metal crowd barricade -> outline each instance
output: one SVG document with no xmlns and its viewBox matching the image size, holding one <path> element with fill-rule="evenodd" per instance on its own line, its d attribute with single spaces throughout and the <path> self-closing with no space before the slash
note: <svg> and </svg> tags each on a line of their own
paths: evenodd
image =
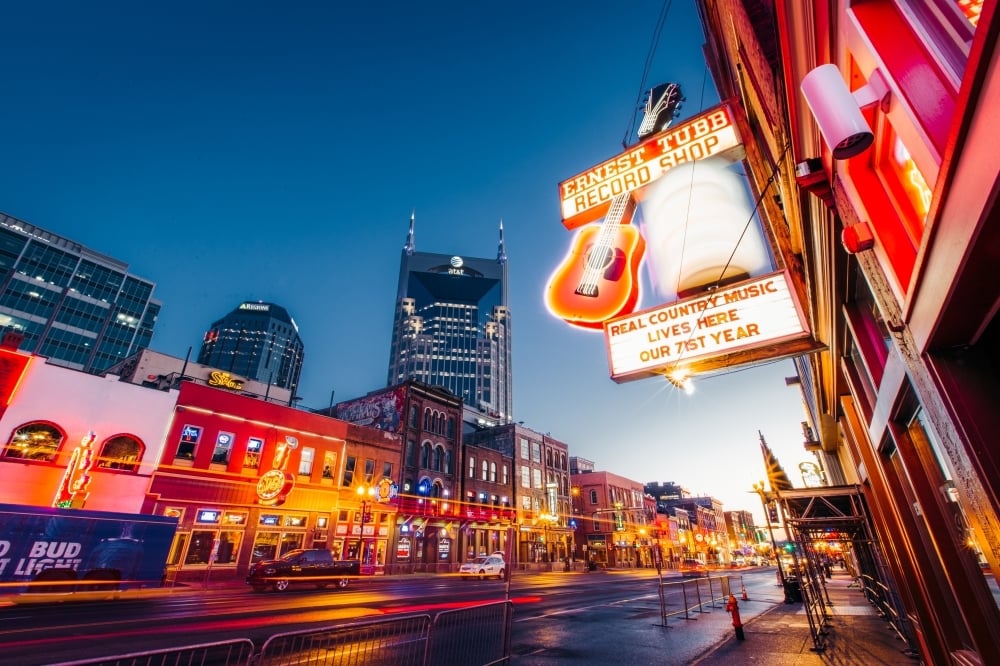
<svg viewBox="0 0 1000 666">
<path fill-rule="evenodd" d="M 661 620 L 661 626 L 668 627 L 668 618 L 677 616 L 687 620 L 697 619 L 691 613 L 704 613 L 706 606 L 716 607 L 720 604 L 724 605 L 731 592 L 731 575 L 703 577 L 685 580 L 678 582 L 659 582 L 658 586 Z M 679 588 L 681 600 L 681 606 L 674 610 L 668 609 L 669 603 L 666 595 L 671 591 Z M 703 588 L 707 588 L 707 594 L 703 595 Z"/>
<path fill-rule="evenodd" d="M 503 601 L 462 609 L 441 612 L 435 618 L 430 634 L 424 664 L 436 666 L 467 666 L 471 664 L 484 665 L 505 663 L 510 654 L 513 602 Z"/>
<path fill-rule="evenodd" d="M 186 665 L 237 666 L 250 666 L 255 650 L 253 643 L 247 638 L 234 640 L 200 644 L 99 658 L 57 663 L 49 666 L 163 666 Z"/>
<path fill-rule="evenodd" d="M 509 662 L 510 657 L 513 604 L 510 600 L 479 605 L 438 613 L 433 619 L 427 614 L 355 622 L 305 630 L 279 633 L 269 637 L 258 652 L 248 638 L 54 664 L 49 666 L 486 666 Z"/>
<path fill-rule="evenodd" d="M 300 666 L 422 666 L 432 621 L 430 615 L 424 614 L 399 618 L 359 622 L 314 629 L 276 634 L 267 639 L 253 666 L 283 666 L 289 664 Z"/>
</svg>

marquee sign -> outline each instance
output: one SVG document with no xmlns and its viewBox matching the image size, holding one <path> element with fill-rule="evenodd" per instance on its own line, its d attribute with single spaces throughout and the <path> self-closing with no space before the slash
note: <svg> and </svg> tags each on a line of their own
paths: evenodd
<svg viewBox="0 0 1000 666">
<path fill-rule="evenodd" d="M 560 183 L 559 190 L 562 220 L 566 229 L 573 229 L 604 216 L 617 195 L 637 190 L 653 182 L 670 169 L 680 164 L 715 156 L 735 161 L 742 159 L 745 154 L 730 105 L 723 103 L 677 126 L 656 134 L 618 155 Z"/>
<path fill-rule="evenodd" d="M 788 272 L 782 271 L 765 275 L 689 298 L 607 321 L 604 328 L 612 380 L 620 383 L 666 373 L 674 369 L 690 369 L 706 363 L 717 368 L 760 359 L 746 357 L 734 358 L 734 354 L 763 347 L 767 348 L 766 358 L 772 358 L 786 350 L 805 351 L 800 342 L 811 342 L 807 321 L 790 288 Z"/>
</svg>

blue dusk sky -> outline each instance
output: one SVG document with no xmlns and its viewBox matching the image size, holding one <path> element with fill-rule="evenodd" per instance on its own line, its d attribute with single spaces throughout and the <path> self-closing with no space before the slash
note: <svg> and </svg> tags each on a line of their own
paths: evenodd
<svg viewBox="0 0 1000 666">
<path fill-rule="evenodd" d="M 0 115 L 0 210 L 128 263 L 135 274 L 153 282 L 163 306 L 151 347 L 178 357 L 196 353 L 209 324 L 247 299 L 281 304 L 294 316 L 307 350 L 299 394 L 305 407 L 323 407 L 385 386 L 399 257 L 414 211 L 416 250 L 479 257 L 496 256 L 499 224 L 503 220 L 510 275 L 516 421 L 557 438 L 601 468 L 641 482 L 672 481 L 763 518 L 751 485 L 766 475 L 757 437 L 760 430 L 798 486 L 797 463 L 813 459 L 803 448 L 801 393 L 783 381 L 795 371 L 788 360 L 696 379 L 694 394 L 686 395 L 659 378 L 620 384 L 611 381 L 603 334 L 571 327 L 548 312 L 543 296 L 549 276 L 564 261 L 575 234 L 561 224 L 557 184 L 621 152 L 623 139 L 633 143 L 643 89 L 668 81 L 679 82 L 686 97 L 678 122 L 720 103 L 703 58 L 703 29 L 691 0 L 462 2 L 452 0 L 420 2 L 53 2 L 42 0 L 6 6 L 0 59 L 3 93 Z"/>
</svg>

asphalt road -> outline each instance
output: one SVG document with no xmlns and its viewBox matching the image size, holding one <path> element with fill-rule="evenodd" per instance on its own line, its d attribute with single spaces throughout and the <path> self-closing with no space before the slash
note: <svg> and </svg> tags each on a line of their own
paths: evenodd
<svg viewBox="0 0 1000 666">
<path fill-rule="evenodd" d="M 365 579 L 345 590 L 298 589 L 282 593 L 256 593 L 241 587 L 191 588 L 160 591 L 144 596 L 125 596 L 115 600 L 20 603 L 0 607 L 0 643 L 4 662 L 28 666 L 247 637 L 258 647 L 273 634 L 375 618 L 437 612 L 479 602 L 513 600 L 515 609 L 511 646 L 515 664 L 588 663 L 688 663 L 683 654 L 700 654 L 732 632 L 728 616 L 719 604 L 706 604 L 690 614 L 670 616 L 665 627 L 661 617 L 658 579 L 650 569 L 617 572 L 516 575 L 511 582 L 466 580 L 456 577 L 429 577 Z M 752 594 L 775 594 L 773 569 L 730 573 L 742 577 Z M 664 587 L 669 610 L 675 613 L 697 602 L 692 583 Z M 654 657 L 665 649 L 675 656 L 665 662 Z M 682 590 L 690 596 L 686 605 L 681 601 Z M 680 578 L 664 577 L 667 582 L 680 583 Z M 702 596 L 707 597 L 707 588 L 702 584 Z"/>
</svg>

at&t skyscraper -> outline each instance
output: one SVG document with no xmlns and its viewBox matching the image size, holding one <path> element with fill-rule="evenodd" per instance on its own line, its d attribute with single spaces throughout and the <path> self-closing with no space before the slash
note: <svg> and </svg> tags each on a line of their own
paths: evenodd
<svg viewBox="0 0 1000 666">
<path fill-rule="evenodd" d="M 409 232 L 402 252 L 388 372 L 388 386 L 410 379 L 444 387 L 463 399 L 466 405 L 502 422 L 512 422 L 511 325 L 508 298 L 507 263 L 501 221 L 497 257 L 489 259 L 443 254 L 416 252 L 414 242 L 414 217 L 411 215 Z"/>
</svg>

